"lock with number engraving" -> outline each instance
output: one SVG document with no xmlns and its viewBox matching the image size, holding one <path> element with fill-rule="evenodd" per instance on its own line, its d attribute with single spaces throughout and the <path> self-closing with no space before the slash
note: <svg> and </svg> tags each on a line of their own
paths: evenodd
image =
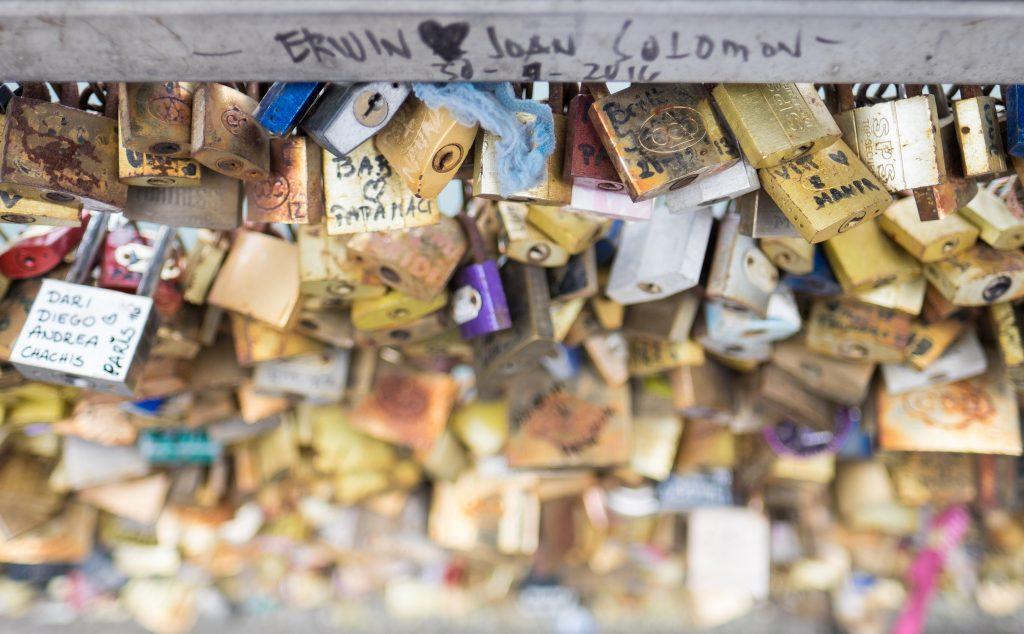
<svg viewBox="0 0 1024 634">
<path fill-rule="evenodd" d="M 45 279 L 11 352 L 11 361 L 27 379 L 131 395 L 155 337 L 158 321 L 153 298 L 165 260 L 173 245 L 174 229 L 162 228 L 151 258 L 135 295 L 83 285 L 103 241 L 109 219 L 109 214 L 100 213 L 91 221 L 66 281 Z"/>
<path fill-rule="evenodd" d="M 324 215 L 324 196 L 322 160 L 322 150 L 304 136 L 294 135 L 270 140 L 270 178 L 246 182 L 245 187 L 248 203 L 246 220 L 250 222 L 278 222 L 294 224 L 320 224 Z"/>
<path fill-rule="evenodd" d="M 119 129 L 124 147 L 134 153 L 171 158 L 188 158 L 191 150 L 190 141 L 192 118 L 192 102 L 196 85 L 189 82 L 157 82 L 153 83 L 118 83 L 118 113 Z"/>
<path fill-rule="evenodd" d="M 891 241 L 882 231 L 877 221 L 863 222 L 855 228 L 832 238 L 824 243 L 824 249 L 831 265 L 832 270 L 846 293 L 854 293 L 871 290 L 886 285 L 914 280 L 921 276 L 921 264 Z"/>
<path fill-rule="evenodd" d="M 652 219 L 642 223 L 629 223 L 622 231 L 621 243 L 612 267 L 605 293 L 620 304 L 626 305 L 655 300 L 675 294 L 698 284 L 713 223 L 713 218 L 710 208 L 700 208 L 686 214 L 670 214 L 663 205 L 656 205 Z"/>
<path fill-rule="evenodd" d="M 719 123 L 706 90 L 698 84 L 635 84 L 624 90 L 610 95 L 596 86 L 591 89 L 596 100 L 590 109 L 591 120 L 633 201 L 645 200 L 685 186 L 704 176 L 726 169 L 739 161 L 739 154 L 724 127 Z"/>
<path fill-rule="evenodd" d="M 512 324 L 507 301 L 496 261 L 487 257 L 482 237 L 473 218 L 463 211 L 458 216 L 469 245 L 472 262 L 460 269 L 456 276 L 452 302 L 453 316 L 464 339 L 470 339 L 509 328 Z"/>
<path fill-rule="evenodd" d="M 274 82 L 260 101 L 253 115 L 266 132 L 273 137 L 286 137 L 294 130 L 313 105 L 322 91 L 325 84 L 316 82 Z"/>
<path fill-rule="evenodd" d="M 387 82 L 370 82 L 349 84 L 330 84 L 323 91 L 315 106 L 302 123 L 303 130 L 329 153 L 337 157 L 344 156 L 371 138 L 394 118 L 410 93 L 410 87 L 407 83 Z"/>
<path fill-rule="evenodd" d="M 226 176 L 247 181 L 267 179 L 270 175 L 270 149 L 268 137 L 252 116 L 258 104 L 254 97 L 235 89 L 219 83 L 203 83 L 194 91 L 191 135 L 192 157 L 205 166 Z"/>
<path fill-rule="evenodd" d="M 761 84 L 719 84 L 711 91 L 715 104 L 733 133 L 744 155 L 756 169 L 771 167 L 829 147 L 840 137 L 840 130 L 812 84 L 765 83 Z"/>
<path fill-rule="evenodd" d="M 809 275 L 814 270 L 815 246 L 809 243 L 800 237 L 774 237 L 759 239 L 759 246 L 771 262 L 784 271 L 799 275 Z"/>
<path fill-rule="evenodd" d="M 469 155 L 478 131 L 478 125 L 469 126 L 459 123 L 446 108 L 433 109 L 411 95 L 398 111 L 394 118 L 374 136 L 374 144 L 416 197 L 434 199 L 455 176 Z"/>
<path fill-rule="evenodd" d="M 241 183 L 236 179 L 202 167 L 202 177 L 198 187 L 130 187 L 124 215 L 129 220 L 152 222 L 175 227 L 190 227 L 217 230 L 229 230 L 238 228 L 242 223 L 242 206 L 243 200 Z"/>
<path fill-rule="evenodd" d="M 1016 249 L 1024 245 L 1024 218 L 1019 207 L 1012 208 L 1002 199 L 987 189 L 980 188 L 975 197 L 960 210 L 960 214 L 979 229 L 981 240 L 996 249 L 1005 250 Z"/>
<path fill-rule="evenodd" d="M 49 272 L 61 264 L 69 253 L 78 246 L 93 216 L 88 214 L 79 225 L 71 227 L 45 228 L 40 231 L 33 229 L 28 231 L 0 255 L 0 273 L 11 280 L 39 277 Z"/>
<path fill-rule="evenodd" d="M 367 232 L 356 235 L 349 240 L 347 247 L 354 260 L 368 271 L 379 277 L 387 285 L 419 300 L 428 300 L 443 291 L 467 249 L 466 239 L 456 220 L 443 216 L 438 224 L 398 231 L 384 232 Z"/>
<path fill-rule="evenodd" d="M 767 257 L 757 246 L 754 239 L 739 233 L 740 214 L 727 213 L 719 224 L 715 249 L 706 286 L 706 294 L 708 298 L 750 311 L 761 317 L 766 315 L 769 299 L 779 282 L 779 272 Z"/>
<path fill-rule="evenodd" d="M 496 203 L 502 226 L 499 242 L 499 250 L 510 259 L 527 264 L 546 267 L 562 267 L 570 260 L 568 251 L 527 221 L 528 211 L 527 205 L 517 202 L 501 201 Z"/>
<path fill-rule="evenodd" d="M 1007 169 L 1003 140 L 998 121 L 995 98 L 983 94 L 980 85 L 960 85 L 961 99 L 952 103 L 952 107 L 957 138 L 960 146 L 964 175 L 969 178 L 1001 173 Z"/>
<path fill-rule="evenodd" d="M 1012 301 L 1024 295 L 1024 253 L 1018 250 L 1001 251 L 979 243 L 970 249 L 947 259 L 925 265 L 924 275 L 946 300 L 957 306 L 982 306 L 998 302 Z"/>
<path fill-rule="evenodd" d="M 978 238 L 979 230 L 958 214 L 951 215 L 941 219 L 928 221 L 920 220 L 916 199 L 912 197 L 907 197 L 898 200 L 888 207 L 878 221 L 879 227 L 893 240 L 922 263 L 937 261 L 955 255 L 972 247 Z"/>
</svg>

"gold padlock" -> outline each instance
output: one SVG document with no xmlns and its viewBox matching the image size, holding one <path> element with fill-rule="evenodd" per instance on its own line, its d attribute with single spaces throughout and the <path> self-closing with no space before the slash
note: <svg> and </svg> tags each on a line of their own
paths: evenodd
<svg viewBox="0 0 1024 634">
<path fill-rule="evenodd" d="M 836 298 L 819 298 L 813 303 L 807 323 L 806 345 L 809 350 L 842 359 L 873 361 L 881 363 L 898 363 L 903 361 L 905 349 L 911 337 L 913 320 L 909 315 L 850 299 Z"/>
<path fill-rule="evenodd" d="M 761 238 L 758 242 L 760 248 L 772 263 L 784 271 L 798 275 L 803 275 L 811 273 L 814 267 L 814 246 L 801 237 L 779 237 L 775 238 Z"/>
<path fill-rule="evenodd" d="M 268 138 L 253 116 L 258 103 L 254 98 L 240 91 L 218 83 L 203 83 L 198 86 L 193 97 L 191 140 L 191 152 L 194 159 L 213 170 L 230 177 L 247 181 L 268 179 L 270 175 L 270 148 Z"/>
<path fill-rule="evenodd" d="M 118 119 L 124 147 L 136 154 L 173 158 L 188 158 L 191 150 L 192 103 L 196 84 L 189 82 L 157 82 L 153 83 L 119 83 Z"/>
<path fill-rule="evenodd" d="M 771 83 L 754 84 L 718 84 L 712 91 L 715 103 L 736 139 L 747 160 L 756 168 L 771 167 L 827 147 L 840 138 L 840 131 L 813 84 Z"/>
<path fill-rule="evenodd" d="M 419 300 L 398 291 L 392 291 L 382 296 L 357 299 L 353 301 L 351 315 L 352 323 L 357 329 L 372 331 L 401 327 L 411 323 L 428 314 L 441 309 L 447 304 L 448 298 L 446 291 L 427 300 Z"/>
<path fill-rule="evenodd" d="M 328 233 L 334 235 L 374 231 L 385 231 L 436 224 L 441 218 L 440 212 L 433 200 L 416 197 L 375 146 L 372 137 L 344 156 L 337 157 L 325 151 L 323 157 L 324 183 Z"/>
<path fill-rule="evenodd" d="M 967 320 L 960 318 L 952 318 L 928 323 L 916 322 L 912 329 L 912 334 L 906 350 L 906 362 L 919 371 L 925 369 L 941 356 L 943 352 L 963 334 L 969 324 Z M 993 308 L 993 315 L 996 311 L 997 303 Z"/>
<path fill-rule="evenodd" d="M 1014 211 L 1000 198 L 985 188 L 980 188 L 974 198 L 958 212 L 971 223 L 978 227 L 982 241 L 999 250 L 1016 249 L 1024 245 L 1024 217 Z"/>
<path fill-rule="evenodd" d="M 126 185 L 145 187 L 199 187 L 201 180 L 201 172 L 199 164 L 190 158 L 171 158 L 154 154 L 149 154 L 129 149 L 123 144 L 123 135 L 119 129 L 119 180 Z"/>
<path fill-rule="evenodd" d="M 997 337 L 999 352 L 1009 378 L 1018 392 L 1024 392 L 1024 341 L 1022 341 L 1022 328 L 1024 328 L 1024 316 L 1020 311 L 1020 307 L 1015 305 L 1011 302 L 1000 302 L 992 305 L 991 309 L 991 317 Z"/>
<path fill-rule="evenodd" d="M 392 328 L 376 328 L 372 330 L 355 330 L 355 345 L 367 347 L 395 346 L 399 347 L 412 345 L 439 336 L 452 328 L 453 323 L 449 314 L 443 310 L 436 310 L 417 319 Z"/>
<path fill-rule="evenodd" d="M 910 281 L 921 277 L 921 264 L 891 241 L 882 231 L 877 221 L 867 221 L 846 232 L 837 235 L 825 242 L 824 248 L 833 272 L 845 292 L 853 293 L 871 290 L 885 285 Z"/>
<path fill-rule="evenodd" d="M 231 326 L 235 352 L 238 365 L 247 367 L 259 362 L 284 358 L 321 351 L 324 346 L 312 339 L 295 333 L 283 332 L 263 322 L 235 313 L 231 313 Z"/>
<path fill-rule="evenodd" d="M 246 182 L 247 203 L 247 221 L 252 222 L 277 222 L 295 224 L 320 224 L 324 214 L 324 198 L 323 175 L 321 162 L 322 150 L 307 137 L 294 135 L 287 137 L 270 139 L 270 178 Z"/>
<path fill-rule="evenodd" d="M 851 296 L 863 302 L 903 312 L 910 315 L 918 315 L 922 312 L 926 292 L 927 282 L 922 276 L 912 280 L 889 283 L 872 288 L 851 293 Z"/>
<path fill-rule="evenodd" d="M 446 425 L 458 392 L 458 385 L 452 377 L 441 373 L 418 373 L 414 374 L 388 370 L 378 376 L 373 392 L 359 404 L 350 422 L 353 426 L 372 436 L 420 451 L 429 451 L 440 437 Z"/>
<path fill-rule="evenodd" d="M 180 284 L 184 300 L 192 304 L 201 305 L 205 304 L 208 292 L 214 281 L 224 259 L 230 247 L 230 243 L 226 236 L 220 233 L 200 228 L 196 233 L 196 240 L 185 261 L 183 276 Z"/>
<path fill-rule="evenodd" d="M 890 203 L 892 198 L 881 183 L 856 156 L 841 139 L 831 145 L 814 153 L 777 166 L 760 170 L 759 174 L 763 188 L 785 214 L 804 239 L 812 243 L 824 241 L 880 214 Z"/>
<path fill-rule="evenodd" d="M 364 271 L 360 265 L 353 261 L 347 247 L 347 236 L 329 236 L 325 224 L 319 223 L 300 226 L 296 242 L 299 252 L 300 291 L 303 295 L 327 299 L 349 300 L 382 296 L 387 292 L 387 288 L 376 276 Z"/>
<path fill-rule="evenodd" d="M 376 147 L 402 179 L 413 194 L 422 198 L 435 199 L 451 180 L 469 155 L 478 131 L 478 125 L 469 126 L 459 123 L 446 108 L 432 109 L 415 97 L 409 96 L 389 123 L 375 135 L 374 140 Z"/>
<path fill-rule="evenodd" d="M 498 242 L 500 251 L 511 259 L 522 263 L 551 268 L 563 266 L 568 262 L 569 252 L 564 248 L 527 221 L 528 209 L 526 204 L 516 202 L 502 201 L 496 205 L 501 219 L 502 229 Z"/>
<path fill-rule="evenodd" d="M 1007 170 L 1006 156 L 1004 151 L 1003 134 L 1000 128 L 997 115 L 997 102 L 995 98 L 982 94 L 981 87 L 976 85 L 960 85 L 961 100 L 953 102 L 954 127 L 960 147 L 964 175 L 969 178 L 1001 173 Z"/>
<path fill-rule="evenodd" d="M 595 84 L 590 89 L 596 101 L 590 108 L 590 119 L 634 202 L 649 199 L 685 186 L 703 175 L 713 174 L 739 162 L 739 154 L 725 129 L 719 123 L 706 90 L 698 84 L 635 84 L 610 96 L 604 86 Z"/>
<path fill-rule="evenodd" d="M 591 246 L 608 224 L 606 220 L 583 212 L 567 211 L 555 207 L 536 205 L 527 205 L 528 209 L 526 219 L 528 223 L 536 227 L 562 247 L 571 255 L 579 254 Z"/>
<path fill-rule="evenodd" d="M 977 244 L 972 248 L 949 259 L 924 265 L 924 275 L 946 300 L 957 306 L 982 306 L 997 302 L 1012 301 L 1024 295 L 1024 254 L 1017 250 L 1000 251 L 983 244 Z"/>
<path fill-rule="evenodd" d="M 287 330 L 293 326 L 299 314 L 299 297 L 298 250 L 294 244 L 269 235 L 245 230 L 237 232 L 233 245 L 210 290 L 207 300 L 209 304 L 259 320 L 281 330 Z"/>
<path fill-rule="evenodd" d="M 680 342 L 662 340 L 632 335 L 628 338 L 629 346 L 629 371 L 631 376 L 647 376 L 682 366 L 689 365 L 702 365 L 705 361 L 703 348 L 691 339 Z"/>
<path fill-rule="evenodd" d="M 913 196 L 898 200 L 888 207 L 878 219 L 879 228 L 905 250 L 922 263 L 932 262 L 947 258 L 971 248 L 975 243 L 979 234 L 978 229 L 959 215 L 954 214 L 938 220 L 921 221 L 916 201 Z"/>
<path fill-rule="evenodd" d="M 80 226 L 82 218 L 81 210 L 77 207 L 28 198 L 0 187 L 0 222 L 16 224 L 37 224 L 51 226 Z M 3 115 L 0 115 L 0 128 L 3 124 Z"/>
</svg>

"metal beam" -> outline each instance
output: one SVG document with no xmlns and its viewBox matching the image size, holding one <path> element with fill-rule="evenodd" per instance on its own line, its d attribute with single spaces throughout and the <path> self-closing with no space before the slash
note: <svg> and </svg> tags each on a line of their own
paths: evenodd
<svg viewBox="0 0 1024 634">
<path fill-rule="evenodd" d="M 0 80 L 404 80 L 721 81 L 910 82 L 999 83 L 1024 81 L 1024 63 L 1020 35 L 1024 30 L 1024 3 L 1009 1 L 845 0 L 413 0 L 174 0 L 0 0 Z"/>
</svg>

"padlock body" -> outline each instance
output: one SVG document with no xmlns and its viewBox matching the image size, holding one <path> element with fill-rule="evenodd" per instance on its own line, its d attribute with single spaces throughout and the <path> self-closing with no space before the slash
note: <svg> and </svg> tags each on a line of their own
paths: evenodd
<svg viewBox="0 0 1024 634">
<path fill-rule="evenodd" d="M 561 206 L 571 202 L 571 182 L 563 173 L 563 165 L 562 158 L 565 146 L 566 116 L 554 113 L 553 118 L 554 152 L 547 158 L 545 175 L 539 183 L 525 190 L 506 194 L 501 191 L 499 176 L 499 158 L 496 143 L 500 137 L 488 131 L 481 131 L 477 142 L 474 169 L 473 196 L 497 200 L 507 200 L 542 205 Z M 529 124 L 535 119 L 534 115 L 520 112 L 516 114 L 522 124 Z"/>
<path fill-rule="evenodd" d="M 470 339 L 509 328 L 512 324 L 507 302 L 496 262 L 491 259 L 481 263 L 473 263 L 460 270 L 456 277 L 455 288 L 452 298 L 453 315 L 463 339 Z"/>
<path fill-rule="evenodd" d="M 1012 206 L 986 189 L 979 189 L 976 195 L 961 209 L 958 214 L 980 229 L 980 239 L 996 249 L 1005 250 L 1016 249 L 1024 245 L 1024 216 L 1019 205 Z"/>
<path fill-rule="evenodd" d="M 1004 101 L 1006 110 L 1006 127 L 1007 139 L 1006 148 L 1008 153 L 1014 156 L 1024 158 L 1024 85 L 1010 85 L 1005 87 Z"/>
<path fill-rule="evenodd" d="M 667 206 L 672 213 L 684 212 L 697 207 L 712 205 L 743 196 L 761 188 L 757 172 L 748 161 L 742 160 L 720 171 L 701 177 L 694 182 L 669 193 L 664 198 Z"/>
<path fill-rule="evenodd" d="M 316 82 L 275 82 L 260 101 L 254 113 L 256 120 L 270 136 L 281 137 L 289 135 L 299 123 L 319 96 L 324 84 Z"/>
<path fill-rule="evenodd" d="M 22 279 L 42 276 L 57 267 L 63 260 L 81 241 L 88 221 L 77 226 L 55 228 L 44 233 L 20 239 L 0 254 L 0 273 L 11 279 Z"/>
<path fill-rule="evenodd" d="M 878 219 L 879 227 L 893 240 L 914 257 L 924 263 L 937 261 L 955 255 L 972 247 L 978 238 L 979 230 L 959 214 L 954 214 L 938 220 L 924 221 L 920 219 L 918 208 L 914 196 L 898 200 L 888 207 Z"/>
<path fill-rule="evenodd" d="M 242 184 L 236 179 L 204 168 L 199 187 L 130 187 L 124 216 L 132 220 L 153 222 L 169 226 L 201 228 L 216 230 L 229 230 L 237 228 L 242 224 Z"/>
<path fill-rule="evenodd" d="M 946 171 L 941 184 L 914 189 L 913 193 L 921 220 L 935 220 L 955 213 L 972 199 L 978 191 L 978 185 L 975 179 L 966 177 L 963 172 L 961 161 L 954 159 L 959 152 L 952 117 L 946 117 L 940 123 L 939 135 L 943 146 L 944 156 L 951 157 L 945 163 Z"/>
<path fill-rule="evenodd" d="M 285 138 L 275 138 L 270 140 L 270 178 L 247 182 L 245 186 L 247 198 L 247 220 L 251 222 L 278 222 L 292 224 L 320 224 L 324 214 L 324 193 L 321 149 L 306 137 L 293 135 Z"/>
<path fill-rule="evenodd" d="M 1024 254 L 1017 250 L 1000 251 L 979 243 L 970 249 L 947 259 L 925 265 L 924 275 L 946 300 L 957 306 L 982 306 L 998 302 L 1012 301 L 1024 295 Z"/>
<path fill-rule="evenodd" d="M 589 117 L 589 110 L 595 101 L 592 95 L 581 93 L 572 98 L 568 106 L 566 144 L 563 167 L 563 175 L 575 185 L 610 192 L 624 192 L 625 188 L 614 166 Z"/>
<path fill-rule="evenodd" d="M 747 194 L 738 198 L 736 204 L 740 218 L 739 231 L 743 235 L 755 238 L 789 238 L 800 237 L 800 234 L 787 217 L 766 192 L 759 190 Z"/>
<path fill-rule="evenodd" d="M 578 178 L 572 185 L 570 201 L 564 210 L 586 212 L 592 214 L 625 220 L 649 220 L 655 203 L 654 199 L 633 202 L 627 193 L 623 191 L 608 191 L 597 188 L 581 185 Z"/>
<path fill-rule="evenodd" d="M 851 230 L 835 236 L 823 244 L 833 272 L 844 290 L 849 293 L 863 292 L 889 284 L 909 281 L 921 277 L 921 264 L 890 240 L 882 231 L 877 221 L 873 220 L 860 224 Z"/>
<path fill-rule="evenodd" d="M 229 177 L 249 181 L 269 178 L 270 160 L 269 139 L 253 117 L 258 102 L 242 92 L 219 83 L 203 83 L 195 91 L 193 101 L 191 140 L 193 158 L 208 168 Z"/>
<path fill-rule="evenodd" d="M 76 227 L 81 224 L 82 213 L 79 208 L 66 206 L 25 197 L 10 191 L 0 190 L 0 222 L 16 224 L 35 224 L 58 227 Z"/>
<path fill-rule="evenodd" d="M 771 262 L 784 271 L 799 275 L 810 274 L 814 268 L 815 247 L 800 237 L 775 237 L 771 238 L 762 238 L 759 242 L 759 247 L 768 257 Z"/>
<path fill-rule="evenodd" d="M 200 164 L 189 158 L 175 158 L 142 152 L 127 148 L 123 143 L 123 134 L 119 133 L 119 137 L 122 141 L 119 145 L 118 173 L 120 181 L 127 185 L 141 187 L 199 187 L 201 180 Z"/>
<path fill-rule="evenodd" d="M 171 158 L 187 158 L 190 154 L 190 141 L 192 117 L 192 103 L 196 84 L 188 82 L 154 82 L 150 83 L 119 83 L 118 117 L 120 133 L 123 139 L 124 147 L 136 153 Z"/>
<path fill-rule="evenodd" d="M 811 272 L 803 274 L 788 273 L 783 276 L 783 283 L 792 288 L 795 292 L 812 295 L 822 296 L 839 295 L 842 290 L 830 266 L 822 248 L 816 246 L 814 250 L 812 268 Z"/>
<path fill-rule="evenodd" d="M 953 113 L 956 133 L 960 146 L 964 175 L 969 178 L 996 174 L 1006 171 L 1007 165 L 1001 132 L 997 117 L 995 97 L 979 96 L 953 102 Z"/>
<path fill-rule="evenodd" d="M 344 156 L 368 140 L 388 123 L 396 114 L 411 91 L 407 83 L 383 82 L 347 84 L 330 84 L 324 90 L 315 106 L 302 123 L 303 130 L 329 153 L 336 157 Z"/>
</svg>

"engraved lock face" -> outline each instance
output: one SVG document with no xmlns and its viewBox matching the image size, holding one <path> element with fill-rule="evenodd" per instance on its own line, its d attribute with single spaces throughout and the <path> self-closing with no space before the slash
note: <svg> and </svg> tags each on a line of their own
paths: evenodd
<svg viewBox="0 0 1024 634">
<path fill-rule="evenodd" d="M 738 162 L 738 153 L 716 118 L 705 90 L 697 85 L 636 84 L 625 90 L 597 101 L 590 109 L 591 120 L 631 197 L 635 201 L 647 199 L 687 185 L 702 175 L 716 172 Z"/>
<path fill-rule="evenodd" d="M 2 147 L 0 151 L 0 182 L 9 193 L 72 207 L 88 206 L 91 210 L 117 212 L 124 209 L 128 188 L 118 180 L 117 124 L 114 120 L 57 104 L 15 97 L 8 103 Z"/>
<path fill-rule="evenodd" d="M 119 127 L 125 147 L 135 153 L 172 158 L 188 158 L 190 151 L 190 140 L 192 117 L 192 103 L 195 84 L 186 82 L 120 83 L 120 98 L 118 103 Z"/>
<path fill-rule="evenodd" d="M 322 150 L 306 137 L 294 136 L 272 139 L 270 143 L 271 155 L 271 178 L 246 183 L 248 206 L 247 219 L 252 222 L 280 222 L 296 224 L 319 224 L 324 216 L 323 174 L 321 162 Z"/>
<path fill-rule="evenodd" d="M 191 141 L 193 158 L 212 170 L 234 178 L 249 181 L 267 179 L 270 174 L 270 150 L 268 138 L 253 116 L 258 103 L 246 94 L 224 85 L 215 83 L 204 83 L 196 90 L 193 100 L 193 112 Z"/>
<path fill-rule="evenodd" d="M 193 187 L 134 187 L 130 189 L 124 215 L 131 220 L 149 221 L 170 226 L 228 230 L 238 228 L 242 222 L 242 187 L 237 179 L 206 169 L 202 169 L 200 185 Z"/>
</svg>

